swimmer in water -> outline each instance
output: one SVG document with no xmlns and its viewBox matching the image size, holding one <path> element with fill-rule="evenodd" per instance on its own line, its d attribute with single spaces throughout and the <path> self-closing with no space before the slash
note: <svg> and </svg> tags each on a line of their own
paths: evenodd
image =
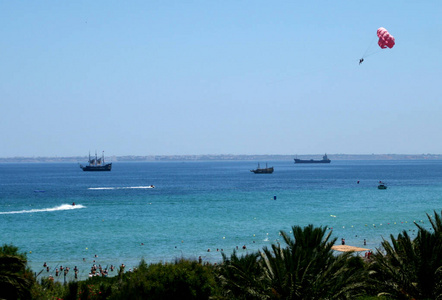
<svg viewBox="0 0 442 300">
<path fill-rule="evenodd" d="M 75 206 L 75 202 L 74 203 L 73 201 L 72 206 Z"/>
</svg>

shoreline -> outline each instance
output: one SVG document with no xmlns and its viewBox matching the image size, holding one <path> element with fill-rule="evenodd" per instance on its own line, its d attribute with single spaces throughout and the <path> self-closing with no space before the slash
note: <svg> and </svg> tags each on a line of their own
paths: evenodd
<svg viewBox="0 0 442 300">
<path fill-rule="evenodd" d="M 222 252 L 228 256 L 232 254 L 234 249 L 229 249 L 214 248 L 210 251 L 204 250 L 195 251 L 193 254 L 187 253 L 183 253 L 180 249 L 181 255 L 172 256 L 169 252 L 169 257 L 158 258 L 152 257 L 150 258 L 142 256 L 137 258 L 133 257 L 120 258 L 111 258 L 105 253 L 75 260 L 71 260 L 59 261 L 61 260 L 34 261 L 28 256 L 28 265 L 39 278 L 48 278 L 52 276 L 56 282 L 64 282 L 85 280 L 90 277 L 91 268 L 95 265 L 99 268 L 100 264 L 103 269 L 108 269 L 108 277 L 116 276 L 121 265 L 125 264 L 125 273 L 134 270 L 139 264 L 141 260 L 145 260 L 147 264 L 166 263 L 172 263 L 180 259 L 198 261 L 200 257 L 203 263 L 217 264 L 222 262 Z M 335 247 L 340 245 L 343 237 L 345 241 L 345 245 L 350 246 L 367 248 L 374 252 L 380 248 L 383 238 L 390 242 L 390 234 L 396 236 L 403 231 L 409 231 L 410 236 L 415 238 L 413 229 L 418 230 L 415 225 L 410 222 L 403 225 L 399 228 L 391 229 L 386 236 L 379 235 L 375 239 L 373 235 L 364 234 L 363 231 L 353 232 L 354 235 L 344 235 L 341 230 L 328 227 L 328 232 L 332 229 L 331 239 L 336 238 Z M 268 241 L 250 242 L 245 249 L 241 246 L 236 246 L 237 254 L 240 256 L 260 251 L 265 247 L 270 248 L 272 244 L 280 243 L 280 239 L 274 239 Z M 71 270 L 65 278 L 63 272 L 56 276 L 56 269 L 61 267 L 59 266 L 67 267 Z M 75 280 L 73 271 L 77 266 L 79 270 L 78 277 Z M 46 262 L 50 269 L 49 273 L 41 266 Z M 355 254 L 364 257 L 364 252 L 355 252 Z M 423 227 L 429 230 L 429 222 Z M 373 228 L 367 228 L 367 234 Z M 115 269 L 110 271 L 111 265 Z M 363 243 L 366 238 L 366 244 Z M 315 226 L 321 226 L 316 224 Z"/>
</svg>

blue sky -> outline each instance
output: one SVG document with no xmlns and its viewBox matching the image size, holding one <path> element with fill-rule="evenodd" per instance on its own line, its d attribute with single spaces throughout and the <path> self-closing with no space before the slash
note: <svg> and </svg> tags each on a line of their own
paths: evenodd
<svg viewBox="0 0 442 300">
<path fill-rule="evenodd" d="M 392 1 L 61 1 L 0 1 L 0 157 L 27 156 L 75 156 L 103 150 L 109 155 L 247 154 L 317 154 L 321 153 L 372 154 L 394 153 L 401 154 L 442 153 L 441 52 L 442 46 L 442 1 Z M 377 49 L 376 29 L 383 26 L 397 39 L 394 49 Z M 362 64 L 358 64 L 360 57 L 372 51 Z"/>
</svg>

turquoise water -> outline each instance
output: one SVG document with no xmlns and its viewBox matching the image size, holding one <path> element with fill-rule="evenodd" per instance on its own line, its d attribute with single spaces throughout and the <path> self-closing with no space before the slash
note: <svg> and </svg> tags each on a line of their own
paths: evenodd
<svg viewBox="0 0 442 300">
<path fill-rule="evenodd" d="M 233 162 L 176 162 L 114 163 L 112 172 L 83 172 L 77 165 L 69 163 L 39 164 L 0 164 L 0 244 L 12 243 L 27 253 L 33 271 L 39 272 L 46 261 L 50 267 L 50 272 L 44 271 L 40 276 L 54 275 L 54 270 L 60 266 L 79 267 L 81 276 L 86 277 L 93 263 L 105 266 L 125 264 L 129 270 L 143 258 L 148 262 L 171 261 L 178 257 L 195 258 L 201 256 L 204 261 L 216 262 L 221 260 L 221 249 L 228 254 L 238 246 L 239 252 L 256 251 L 279 241 L 279 230 L 290 231 L 291 226 L 312 224 L 327 226 L 338 239 L 345 238 L 347 245 L 363 246 L 363 239 L 367 241 L 367 248 L 378 248 L 382 239 L 406 229 L 413 236 L 415 228 L 414 221 L 429 229 L 426 213 L 440 212 L 442 196 L 442 161 L 335 161 L 326 165 L 294 165 L 292 161 L 267 162 L 276 168 L 274 174 L 254 174 L 248 171 L 256 167 L 257 162 L 237 161 Z M 377 190 L 377 184 L 380 179 L 387 184 L 388 190 Z"/>
</svg>

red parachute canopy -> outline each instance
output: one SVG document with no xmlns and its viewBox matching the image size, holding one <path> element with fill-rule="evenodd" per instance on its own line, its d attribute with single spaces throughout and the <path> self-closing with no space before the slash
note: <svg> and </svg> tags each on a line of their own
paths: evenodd
<svg viewBox="0 0 442 300">
<path fill-rule="evenodd" d="M 392 48 L 395 44 L 395 40 L 394 38 L 385 28 L 381 27 L 377 30 L 377 35 L 379 38 L 378 45 L 383 49 L 387 48 Z"/>
</svg>

